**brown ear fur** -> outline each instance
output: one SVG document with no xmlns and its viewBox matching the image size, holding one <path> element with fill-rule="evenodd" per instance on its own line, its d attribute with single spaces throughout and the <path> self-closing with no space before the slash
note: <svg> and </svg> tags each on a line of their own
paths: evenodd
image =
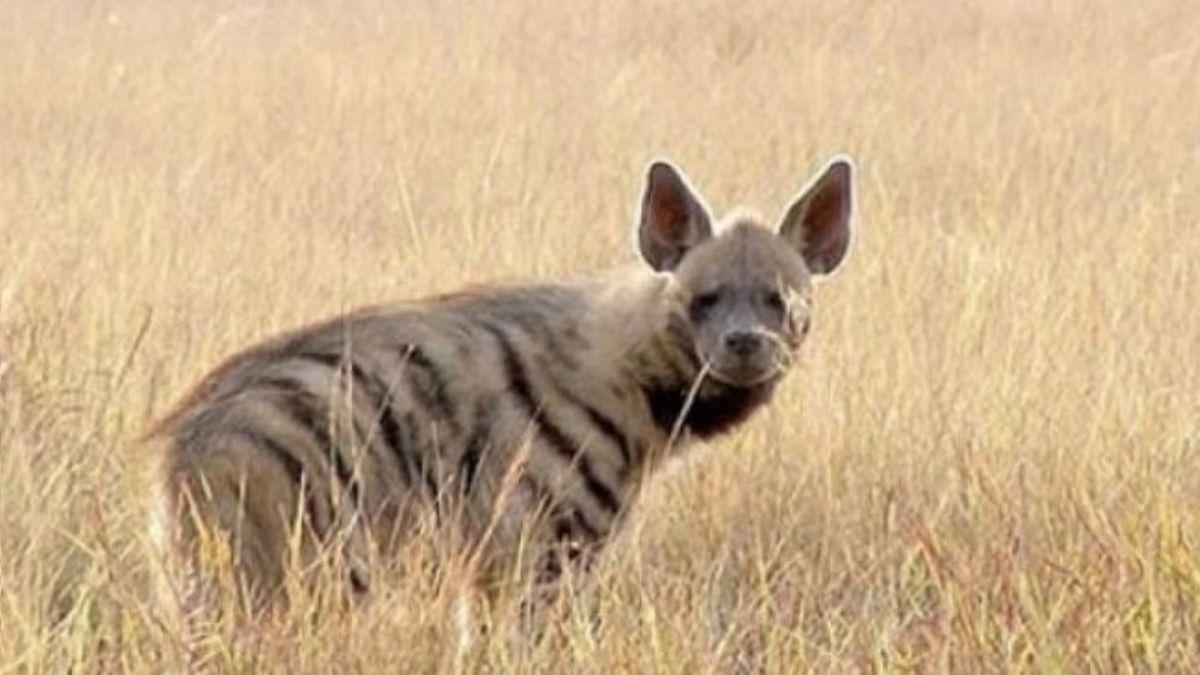
<svg viewBox="0 0 1200 675">
<path fill-rule="evenodd" d="M 805 188 L 785 213 L 778 233 L 802 254 L 810 272 L 820 275 L 831 273 L 843 262 L 850 246 L 852 235 L 851 220 L 853 208 L 853 165 L 848 157 L 838 156 L 829 162 Z"/>
<path fill-rule="evenodd" d="M 642 197 L 637 236 L 638 246 L 643 257 L 656 271 L 669 271 L 675 268 L 689 249 L 712 236 L 711 219 L 706 208 L 680 171 L 669 163 L 661 160 L 652 163 L 648 169 L 646 186 Z"/>
</svg>

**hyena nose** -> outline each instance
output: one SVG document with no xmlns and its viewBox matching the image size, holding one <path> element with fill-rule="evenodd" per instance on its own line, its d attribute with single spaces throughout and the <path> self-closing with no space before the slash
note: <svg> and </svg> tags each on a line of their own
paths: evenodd
<svg viewBox="0 0 1200 675">
<path fill-rule="evenodd" d="M 748 357 L 757 354 L 763 347 L 764 341 L 761 335 L 755 332 L 745 331 L 735 331 L 727 334 L 724 339 L 724 345 L 726 350 L 731 354 L 741 357 Z"/>
</svg>

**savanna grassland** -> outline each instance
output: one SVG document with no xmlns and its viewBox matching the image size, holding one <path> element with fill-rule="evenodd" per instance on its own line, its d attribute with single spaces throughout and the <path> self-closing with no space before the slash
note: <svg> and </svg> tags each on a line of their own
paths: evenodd
<svg viewBox="0 0 1200 675">
<path fill-rule="evenodd" d="M 848 265 L 819 289 L 814 330 L 803 360 L 768 413 L 660 477 L 569 620 L 536 645 L 495 638 L 456 658 L 450 594 L 434 545 L 405 554 L 373 601 L 352 612 L 314 596 L 254 635 L 223 625 L 200 637 L 209 664 L 230 672 L 428 672 L 441 669 L 579 673 L 1200 671 L 1200 6 L 1190 0 L 965 3 L 877 1 L 700 3 L 570 2 L 163 2 L 7 0 L 0 9 L 0 672 L 155 672 L 182 666 L 181 630 L 160 620 L 145 586 L 154 561 L 146 536 L 147 450 L 136 439 L 204 371 L 251 340 L 362 304 L 447 291 L 470 281 L 571 276 L 634 261 L 629 231 L 646 161 L 661 154 L 679 161 L 718 211 L 745 203 L 773 217 L 825 157 L 844 150 L 859 161 L 859 237 Z"/>
</svg>

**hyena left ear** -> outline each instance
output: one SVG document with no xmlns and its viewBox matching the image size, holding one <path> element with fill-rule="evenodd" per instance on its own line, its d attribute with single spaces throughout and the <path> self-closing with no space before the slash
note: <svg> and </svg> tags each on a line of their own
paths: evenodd
<svg viewBox="0 0 1200 675">
<path fill-rule="evenodd" d="M 707 209 L 693 191 L 680 171 L 666 161 L 655 161 L 648 167 L 646 187 L 641 202 L 637 238 L 640 254 L 655 271 L 671 271 L 678 265 L 687 251 L 712 236 L 711 221 Z"/>
<path fill-rule="evenodd" d="M 831 273 L 843 262 L 851 242 L 852 191 L 853 165 L 849 157 L 837 156 L 827 164 L 805 188 L 786 212 L 779 228 L 779 235 L 802 255 L 810 271 L 814 274 L 822 275 Z"/>
</svg>

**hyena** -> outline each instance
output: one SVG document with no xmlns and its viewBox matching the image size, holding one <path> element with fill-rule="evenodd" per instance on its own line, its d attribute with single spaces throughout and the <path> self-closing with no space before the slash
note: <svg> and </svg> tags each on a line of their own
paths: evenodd
<svg viewBox="0 0 1200 675">
<path fill-rule="evenodd" d="M 165 488 L 160 511 L 164 541 L 179 569 L 197 576 L 199 540 L 220 542 L 244 592 L 265 602 L 278 594 L 289 570 L 334 547 L 344 554 L 347 592 L 364 594 L 372 584 L 363 546 L 391 551 L 430 519 L 448 519 L 457 540 L 479 561 L 480 575 L 521 548 L 529 577 L 552 586 L 566 570 L 584 570 L 617 530 L 652 470 L 690 443 L 732 430 L 770 400 L 810 328 L 812 279 L 836 270 L 851 242 L 852 164 L 840 156 L 824 166 L 771 229 L 753 216 L 736 213 L 717 223 L 681 171 L 661 160 L 649 165 L 636 222 L 636 248 L 649 269 L 566 283 L 467 290 L 433 299 L 365 309 L 267 341 L 232 357 L 206 377 L 152 433 L 162 448 Z"/>
</svg>

